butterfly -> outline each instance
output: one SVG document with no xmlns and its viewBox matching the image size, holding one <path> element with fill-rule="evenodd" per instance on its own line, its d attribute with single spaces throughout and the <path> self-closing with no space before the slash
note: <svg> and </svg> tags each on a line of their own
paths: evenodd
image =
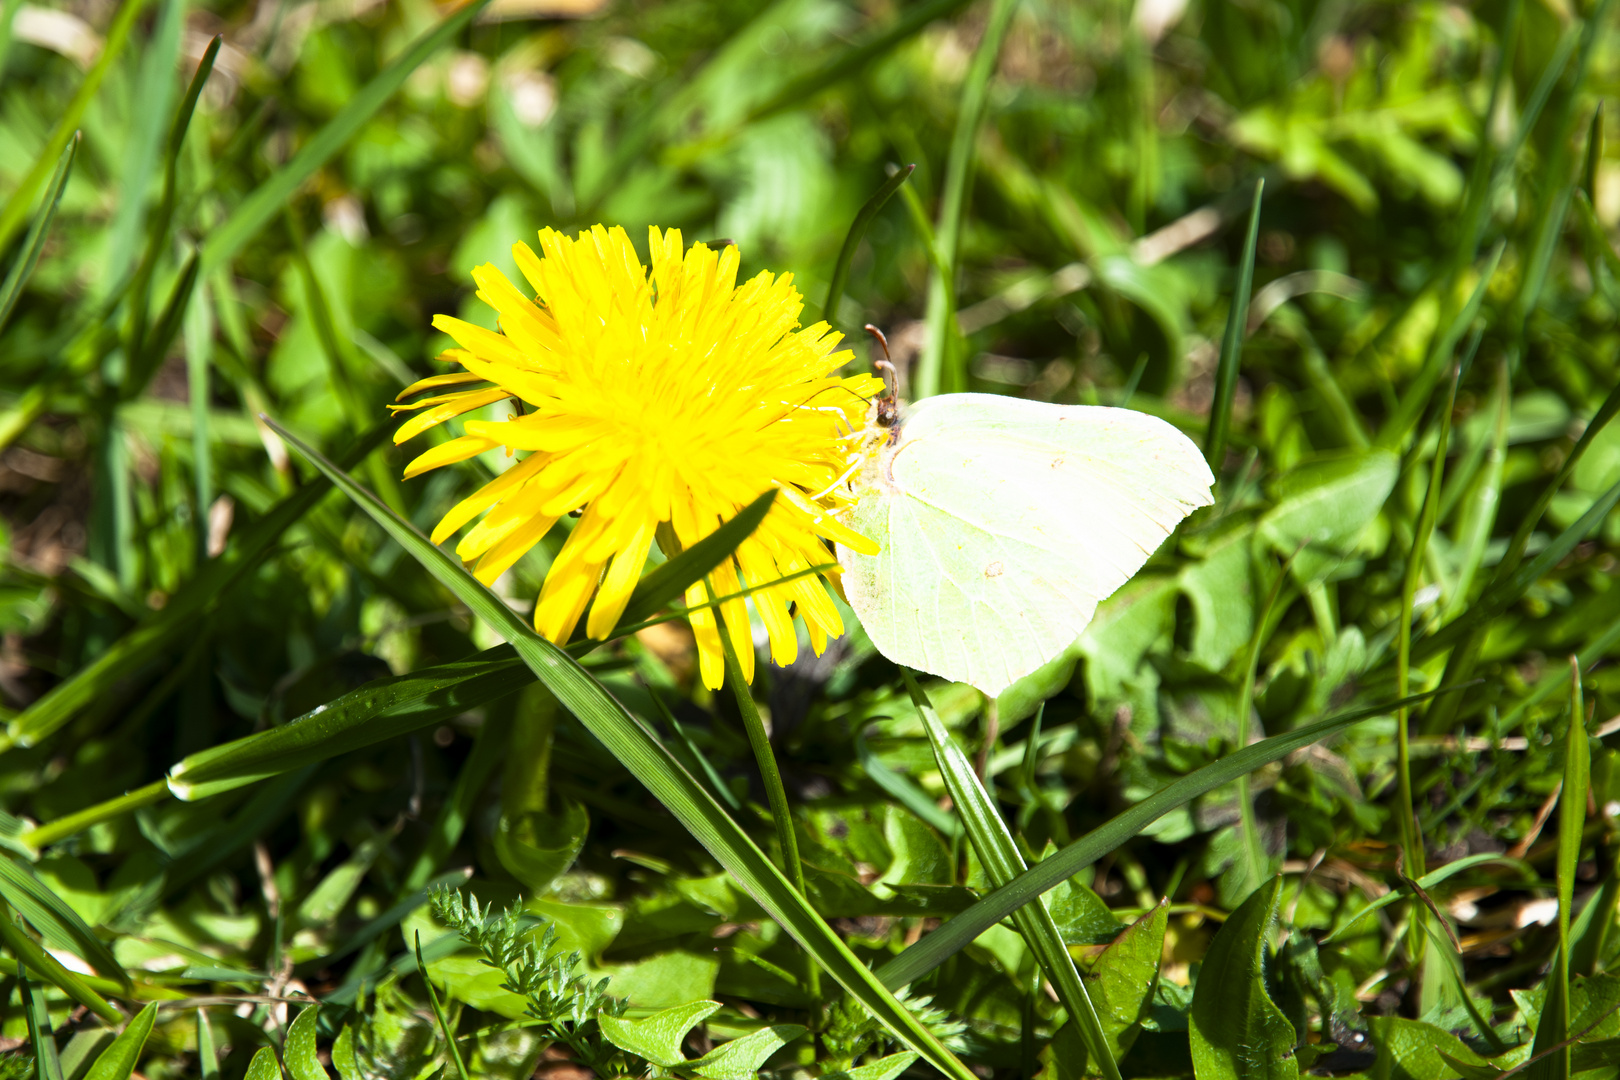
<svg viewBox="0 0 1620 1080">
<path fill-rule="evenodd" d="M 873 404 L 863 468 L 853 482 L 857 500 L 841 519 L 881 546 L 880 554 L 869 556 L 838 546 L 845 596 L 878 651 L 899 664 L 973 686 L 992 697 L 1065 652 L 1083 632 L 1099 604 L 1128 581 L 1190 512 L 1211 502 L 1213 476 L 1195 443 L 1161 418 L 1123 408 L 1060 405 L 981 393 L 949 393 L 904 406 L 890 390 Z"/>
</svg>

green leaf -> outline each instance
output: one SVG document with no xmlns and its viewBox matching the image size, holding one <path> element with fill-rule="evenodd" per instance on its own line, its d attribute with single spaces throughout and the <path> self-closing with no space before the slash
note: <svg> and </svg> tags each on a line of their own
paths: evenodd
<svg viewBox="0 0 1620 1080">
<path fill-rule="evenodd" d="M 253 1057 L 244 1076 L 244 1080 L 282 1080 L 282 1072 L 273 1047 L 261 1047 Z"/>
<path fill-rule="evenodd" d="M 1246 333 L 1264 187 L 1263 178 L 1255 182 L 1248 227 L 1217 365 L 1215 397 L 1212 404 L 1205 448 L 1206 459 L 1217 476 L 1222 472 L 1232 406 Z"/>
<path fill-rule="evenodd" d="M 1572 1071 L 1578 1074 L 1607 1067 L 1620 1066 L 1620 1037 L 1579 1043 L 1572 1050 Z"/>
<path fill-rule="evenodd" d="M 153 1027 L 157 1012 L 156 1002 L 145 1006 L 128 1024 L 125 1029 L 97 1059 L 86 1075 L 85 1080 L 129 1080 L 138 1062 L 140 1054 Z"/>
<path fill-rule="evenodd" d="M 1259 888 L 1228 918 L 1209 945 L 1195 989 L 1189 1017 L 1194 1070 L 1198 1080 L 1279 1080 L 1298 1077 L 1300 1071 L 1294 1053 L 1296 1031 L 1266 992 L 1264 966 L 1267 939 L 1280 901 L 1282 878 L 1278 875 Z"/>
<path fill-rule="evenodd" d="M 573 864 L 584 844 L 591 820 L 584 804 L 564 799 L 558 812 L 528 811 L 512 817 L 501 815 L 494 837 L 494 847 L 501 864 L 523 887 L 526 894 L 536 896 L 544 894 L 556 879 Z"/>
<path fill-rule="evenodd" d="M 317 1058 L 316 1036 L 319 1004 L 303 1008 L 289 1027 L 283 1049 L 283 1058 L 286 1069 L 293 1080 L 329 1080 L 329 1076 Z"/>
<path fill-rule="evenodd" d="M 820 1080 L 895 1080 L 911 1066 L 918 1058 L 917 1053 L 908 1051 L 887 1056 L 865 1065 L 824 1075 Z"/>
<path fill-rule="evenodd" d="M 784 1046 L 803 1035 L 807 1029 L 797 1024 L 778 1024 L 762 1028 L 740 1038 L 724 1043 L 702 1057 L 683 1066 L 702 1077 L 714 1080 L 753 1080 L 766 1060 Z"/>
<path fill-rule="evenodd" d="M 342 1080 L 366 1080 L 360 1069 L 354 1047 L 354 1024 L 350 1023 L 345 1025 L 334 1042 L 331 1053 L 332 1064 Z"/>
<path fill-rule="evenodd" d="M 71 949 L 100 974 L 129 986 L 129 977 L 104 943 L 75 911 L 29 868 L 8 854 L 0 854 L 0 895 L 55 947 Z"/>
<path fill-rule="evenodd" d="M 1129 927 L 1099 955 L 1090 972 L 1091 993 L 1104 1032 L 1115 1055 L 1123 1058 L 1141 1032 L 1141 1020 L 1154 995 L 1158 982 L 1168 916 L 1168 903 L 1162 902 Z"/>
<path fill-rule="evenodd" d="M 1238 777 L 1373 716 L 1386 715 L 1401 702 L 1390 702 L 1343 713 L 1245 747 L 1172 783 L 979 900 L 971 908 L 942 925 L 880 968 L 876 974 L 885 986 L 896 990 L 929 972 L 1037 894 L 1048 891 L 1135 836 L 1165 814 Z M 1409 703 L 1425 700 L 1440 690 L 1407 698 Z"/>
<path fill-rule="evenodd" d="M 669 1068 L 686 1062 L 682 1044 L 688 1032 L 722 1007 L 718 1001 L 701 1000 L 663 1010 L 636 1022 L 602 1013 L 598 1018 L 598 1023 L 604 1037 L 619 1048 L 636 1055 L 661 1068 Z"/>
<path fill-rule="evenodd" d="M 945 729 L 933 707 L 908 670 L 902 666 L 901 673 L 929 739 L 937 763 L 964 830 L 993 885 L 1004 886 L 1027 868 L 1009 829 L 964 754 Z M 1011 913 L 1018 930 L 1083 1037 L 1091 1059 L 1109 1080 L 1120 1080 L 1118 1067 L 1097 1013 L 1087 993 L 1042 894 Z"/>
<path fill-rule="evenodd" d="M 1393 490 L 1399 469 L 1399 458 L 1389 450 L 1372 449 L 1324 456 L 1304 464 L 1278 479 L 1271 489 L 1275 505 L 1258 522 L 1257 534 L 1284 558 L 1300 552 L 1293 565 L 1295 576 L 1304 582 L 1318 577 L 1340 559 L 1377 515 Z"/>
<path fill-rule="evenodd" d="M 1475 1069 L 1495 1069 L 1488 1060 L 1474 1052 L 1455 1035 L 1431 1024 L 1391 1016 L 1372 1018 L 1370 1022 L 1373 1043 L 1378 1049 L 1378 1060 L 1370 1074 L 1395 1080 L 1449 1080 L 1466 1064 Z"/>
<path fill-rule="evenodd" d="M 4 327 L 40 257 L 74 162 L 80 139 L 76 134 L 63 150 L 39 211 L 12 266 L 0 288 L 0 330 Z"/>
<path fill-rule="evenodd" d="M 973 1074 L 876 979 L 697 779 L 692 777 L 651 730 L 631 714 L 565 652 L 545 640 L 450 557 L 318 453 L 276 424 L 271 426 L 357 504 L 396 541 L 487 624 L 505 637 L 548 689 L 661 802 L 743 887 L 826 971 L 892 1031 L 943 1072 L 960 1080 L 972 1080 Z"/>
<path fill-rule="evenodd" d="M 410 674 L 375 680 L 279 727 L 190 755 L 170 769 L 167 786 L 177 798 L 192 802 L 433 725 L 533 683 L 531 674 L 508 645 L 485 650 L 473 658 L 427 668 Z"/>
<path fill-rule="evenodd" d="M 340 151 L 428 58 L 459 36 L 490 0 L 470 0 L 416 40 L 410 47 L 355 94 L 325 126 L 306 142 L 292 158 L 243 200 L 225 221 L 210 232 L 201 256 L 205 274 L 227 264 L 281 209 L 304 182 Z"/>
</svg>

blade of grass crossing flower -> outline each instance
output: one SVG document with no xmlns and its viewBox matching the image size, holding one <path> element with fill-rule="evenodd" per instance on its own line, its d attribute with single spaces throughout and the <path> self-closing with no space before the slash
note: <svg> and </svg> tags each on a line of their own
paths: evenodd
<svg viewBox="0 0 1620 1080">
<path fill-rule="evenodd" d="M 1205 444 L 1205 456 L 1215 474 L 1219 476 L 1228 438 L 1231 408 L 1235 393 L 1250 300 L 1264 185 L 1263 178 L 1256 181 L 1248 226 L 1217 367 L 1215 392 Z"/>
<path fill-rule="evenodd" d="M 1042 861 L 954 917 L 878 969 L 877 976 L 886 987 L 896 991 L 938 966 L 989 928 L 1038 895 L 1052 889 L 1141 832 L 1159 818 L 1202 795 L 1312 743 L 1325 739 L 1369 718 L 1388 715 L 1396 708 L 1432 697 L 1438 690 L 1339 714 L 1244 747 L 1172 783 Z"/>
<path fill-rule="evenodd" d="M 835 326 L 836 310 L 845 290 L 850 266 L 860 242 L 872 220 L 901 186 L 909 179 L 917 165 L 911 164 L 897 171 L 870 197 L 857 214 L 847 234 L 837 258 L 822 311 L 822 321 Z"/>
<path fill-rule="evenodd" d="M 454 1034 L 434 986 L 423 957 L 419 929 L 414 935 L 414 951 L 417 962 L 417 969 L 421 974 L 423 984 L 426 988 L 432 1010 L 445 1042 L 448 1054 L 460 1080 L 469 1080 L 469 1075 Z"/>
<path fill-rule="evenodd" d="M 773 823 L 781 850 L 782 867 L 800 896 L 808 896 L 792 813 L 771 744 L 747 680 L 742 671 L 730 633 L 723 630 L 720 634 L 725 666 L 725 681 L 731 685 L 745 731 L 765 788 Z M 807 971 L 806 987 L 812 998 L 812 1015 L 820 1015 L 820 989 L 819 968 L 812 962 Z M 717 593 L 712 582 L 706 582 L 708 595 Z"/>
<path fill-rule="evenodd" d="M 947 1075 L 962 1080 L 972 1080 L 973 1074 L 872 975 L 735 821 L 641 721 L 634 717 L 565 652 L 541 637 L 449 556 L 358 484 L 285 429 L 271 422 L 278 434 L 322 472 L 480 618 L 508 640 L 545 686 L 682 824 L 759 904 L 841 985 L 889 1029 Z"/>
<path fill-rule="evenodd" d="M 74 133 L 91 101 L 125 46 L 146 0 L 124 0 L 109 28 L 99 56 L 67 105 L 61 112 L 40 156 L 0 209 L 0 251 L 6 248 L 26 217 L 38 192 Z"/>
<path fill-rule="evenodd" d="M 643 577 L 638 583 L 619 620 L 619 626 L 626 627 L 650 619 L 708 574 L 735 550 L 738 544 L 751 535 L 764 519 L 778 492 L 773 488 L 762 494 L 708 536 L 671 557 Z"/>
<path fill-rule="evenodd" d="M 4 327 L 39 259 L 71 171 L 81 139 L 76 132 L 63 150 L 39 211 L 36 215 L 20 251 L 0 288 L 0 331 Z"/>
<path fill-rule="evenodd" d="M 215 608 L 246 575 L 274 551 L 289 528 L 330 491 L 327 479 L 318 476 L 288 495 L 254 524 L 238 533 L 224 555 L 207 563 L 170 598 L 166 606 L 120 638 L 98 658 L 57 685 L 10 721 L 0 745 L 33 746 L 62 727 L 97 699 L 114 691 L 121 681 L 131 677 L 166 652 L 207 612 Z M 382 442 L 391 424 L 382 423 L 361 437 L 343 459 L 350 464 L 360 461 Z"/>
<path fill-rule="evenodd" d="M 281 209 L 301 185 L 353 138 L 422 63 L 454 38 L 483 10 L 489 0 L 470 0 L 418 39 L 401 55 L 368 83 L 284 165 L 250 194 L 208 238 L 202 256 L 205 270 L 210 271 L 229 262 Z"/>
<path fill-rule="evenodd" d="M 0 900 L 0 942 L 21 963 L 25 964 L 38 975 L 54 985 L 70 998 L 86 1008 L 106 1023 L 117 1024 L 124 1018 L 103 997 L 32 939 L 15 921 L 11 907 Z"/>
<path fill-rule="evenodd" d="M 84 1080 L 130 1080 L 154 1025 L 157 1013 L 157 1003 L 147 1004 L 128 1024 L 123 1031 L 100 1055 L 85 1075 Z"/>
<path fill-rule="evenodd" d="M 19 990 L 24 1006 L 30 1039 L 34 1053 L 37 1080 L 64 1080 L 55 1042 L 51 1029 L 47 1007 L 43 993 L 39 992 L 28 980 L 25 975 L 19 974 Z"/>
<path fill-rule="evenodd" d="M 963 83 L 955 128 L 948 156 L 938 216 L 936 249 L 943 263 L 930 275 L 925 318 L 925 341 L 916 371 L 913 398 L 918 399 L 967 388 L 959 354 L 956 315 L 956 284 L 961 239 L 978 140 L 987 109 L 990 84 L 1002 43 L 1019 0 L 993 0 L 986 27 Z"/>
<path fill-rule="evenodd" d="M 926 730 L 938 766 L 964 830 L 993 884 L 1004 886 L 1027 869 L 1011 833 L 965 754 L 952 740 L 926 695 L 918 686 L 909 669 L 900 669 L 913 703 Z M 1099 1019 L 1042 895 L 1038 895 L 1012 913 L 1014 922 L 1083 1039 L 1092 1062 L 1107 1080 L 1118 1080 L 1121 1076 Z"/>
</svg>

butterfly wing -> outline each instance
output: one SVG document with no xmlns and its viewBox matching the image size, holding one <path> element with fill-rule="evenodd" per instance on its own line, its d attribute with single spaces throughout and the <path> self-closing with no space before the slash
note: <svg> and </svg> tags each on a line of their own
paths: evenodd
<svg viewBox="0 0 1620 1080">
<path fill-rule="evenodd" d="M 1057 656 L 1080 635 L 1100 602 L 1126 582 L 1190 511 L 1209 502 L 1212 477 L 1197 448 L 1173 426 L 1155 417 L 1124 409 L 1053 405 L 991 395 L 957 394 L 926 399 L 906 414 L 900 436 L 846 522 L 882 545 L 882 553 L 868 558 L 840 548 L 846 595 L 876 646 L 891 659 L 995 694 Z"/>
</svg>

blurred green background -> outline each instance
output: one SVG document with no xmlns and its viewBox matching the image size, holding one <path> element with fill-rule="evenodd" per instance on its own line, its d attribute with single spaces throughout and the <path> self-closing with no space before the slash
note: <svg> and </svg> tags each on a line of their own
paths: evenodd
<svg viewBox="0 0 1620 1080">
<path fill-rule="evenodd" d="M 1365 921 L 1289 1014 L 1322 1041 L 1375 1015 L 1460 1031 L 1480 1004 L 1506 1047 L 1538 1015 L 1508 993 L 1538 984 L 1556 938 L 1524 908 L 1551 893 L 1555 848 L 1541 838 L 1564 767 L 1568 653 L 1581 654 L 1595 755 L 1580 897 L 1596 896 L 1590 978 L 1614 958 L 1613 751 L 1620 539 L 1620 426 L 1577 443 L 1618 382 L 1620 162 L 1605 101 L 1620 74 L 1612 5 L 1559 0 L 1028 0 L 500 1 L 461 13 L 420 0 L 4 4 L 0 4 L 0 246 L 12 310 L 0 319 L 0 808 L 0 842 L 106 940 L 149 997 L 215 1003 L 233 1077 L 288 1016 L 272 999 L 291 988 L 359 1011 L 387 1076 L 448 1067 L 412 969 L 390 905 L 465 865 L 498 902 L 525 896 L 639 1007 L 721 995 L 735 1035 L 764 1013 L 801 1016 L 808 999 L 777 973 L 800 962 L 598 743 L 529 690 L 449 704 L 418 732 L 342 748 L 201 801 L 175 801 L 161 778 L 186 756 L 302 716 L 359 687 L 455 661 L 500 641 L 349 505 L 333 498 L 290 512 L 304 475 L 261 411 L 341 458 L 449 342 L 429 325 L 439 312 L 494 326 L 469 277 L 545 227 L 624 226 L 643 251 L 649 224 L 739 245 L 744 273 L 790 270 L 817 320 L 852 219 L 897 166 L 917 169 L 871 221 L 828 316 L 868 363 L 863 322 L 885 328 L 908 384 L 1148 409 L 1205 441 L 1256 182 L 1265 186 L 1216 506 L 1165 549 L 1068 656 L 1000 702 L 999 731 L 966 688 L 934 687 L 944 718 L 982 758 L 1028 853 L 1065 842 L 1240 742 L 1395 694 L 1397 624 L 1418 615 L 1412 688 L 1483 680 L 1423 711 L 1412 779 L 1431 863 L 1504 851 L 1529 861 L 1455 877 L 1469 994 L 1402 965 L 1399 926 Z M 1386 717 L 1329 753 L 1291 758 L 1244 789 L 1175 813 L 1074 887 L 1070 945 L 1100 942 L 1092 900 L 1131 917 L 1171 897 L 1166 980 L 1186 985 L 1217 923 L 1272 869 L 1292 874 L 1291 925 L 1325 933 L 1366 907 L 1364 880 L 1399 886 L 1393 720 Z M 933 798 L 940 780 L 889 667 L 856 630 L 826 656 L 757 680 L 814 861 L 849 881 L 981 885 L 963 855 L 898 805 L 879 773 L 907 773 Z M 694 685 L 689 635 L 675 623 L 595 653 L 591 667 L 627 704 L 713 766 L 736 800 L 762 800 L 732 704 Z M 1027 955 L 980 944 L 922 989 L 967 1025 L 968 1059 L 1016 1076 L 1054 1034 Z M 435 962 L 475 1039 L 474 1072 L 528 1076 L 545 1047 L 480 1024 L 513 1006 L 465 955 Z M 402 483 L 405 450 L 384 444 L 354 474 L 422 528 L 504 463 L 497 456 Z M 899 951 L 923 924 L 853 906 L 837 925 L 874 960 Z M 195 1073 L 197 1029 L 166 1012 L 140 1068 L 152 1077 Z M 1187 1001 L 1166 990 L 1164 1019 L 1136 1075 L 1185 1075 Z M 1452 1076 L 1399 1058 L 1432 1033 L 1377 1028 L 1380 1075 Z M 496 590 L 522 612 L 531 608 L 556 538 L 503 577 Z M 0 975 L 0 1037 L 28 1034 L 12 966 Z M 223 40 L 188 127 L 175 128 L 192 75 L 216 34 Z M 948 869 L 924 871 L 896 837 L 915 825 Z M 52 219 L 51 178 L 65 146 L 75 155 Z M 1421 515 L 1441 447 L 1432 540 Z M 1264 867 L 1240 854 L 1258 815 Z M 541 874 L 511 844 L 552 852 Z M 1452 357 L 1469 361 L 1447 406 Z M 980 45 L 1010 11 L 998 50 Z"/>
</svg>

